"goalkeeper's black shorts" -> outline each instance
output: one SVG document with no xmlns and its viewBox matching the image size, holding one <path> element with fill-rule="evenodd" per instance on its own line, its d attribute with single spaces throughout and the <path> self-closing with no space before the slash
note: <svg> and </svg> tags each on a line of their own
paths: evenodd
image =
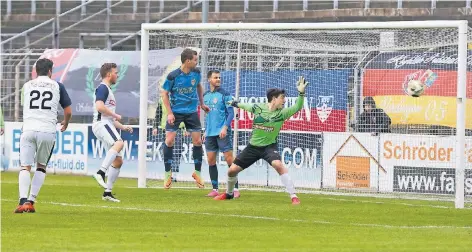
<svg viewBox="0 0 472 252">
<path fill-rule="evenodd" d="M 254 146 L 250 144 L 235 158 L 234 163 L 239 166 L 243 169 L 245 169 L 250 166 L 256 162 L 260 159 L 263 159 L 271 165 L 273 161 L 282 159 L 278 151 L 277 143 L 271 144 L 271 145 L 258 147 L 259 146 Z"/>
</svg>

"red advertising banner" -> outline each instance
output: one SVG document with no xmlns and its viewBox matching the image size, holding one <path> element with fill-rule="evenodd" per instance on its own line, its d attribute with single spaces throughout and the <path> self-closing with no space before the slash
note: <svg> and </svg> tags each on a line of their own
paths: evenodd
<svg viewBox="0 0 472 252">
<path fill-rule="evenodd" d="M 395 70 L 391 69 L 368 69 L 364 71 L 363 82 L 363 96 L 374 96 L 397 95 L 406 95 L 405 88 L 411 78 L 419 79 L 426 70 L 410 69 L 399 69 Z M 438 76 L 433 83 L 425 90 L 424 96 L 434 96 L 455 97 L 457 90 L 457 73 L 454 71 L 432 70 Z M 472 73 L 467 71 L 467 97 L 472 99 Z"/>
<path fill-rule="evenodd" d="M 78 50 L 79 49 L 47 49 L 40 58 L 46 58 L 52 60 L 54 63 L 52 76 L 51 78 L 59 82 L 63 82 L 65 77 L 74 58 Z M 33 66 L 32 78 L 36 78 L 37 74 L 35 69 Z"/>
</svg>

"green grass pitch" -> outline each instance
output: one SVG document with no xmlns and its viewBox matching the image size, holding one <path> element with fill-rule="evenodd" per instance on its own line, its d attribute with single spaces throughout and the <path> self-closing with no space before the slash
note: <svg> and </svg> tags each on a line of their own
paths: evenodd
<svg viewBox="0 0 472 252">
<path fill-rule="evenodd" d="M 102 189 L 97 186 L 91 177 L 48 175 L 39 195 L 35 213 L 13 214 L 18 198 L 17 172 L 1 173 L 1 251 L 8 251 L 158 251 L 370 251 L 472 251 L 472 209 L 453 209 L 453 202 L 439 202 L 300 194 L 302 205 L 292 206 L 286 193 L 243 191 L 240 199 L 222 202 L 205 197 L 209 190 L 157 189 L 137 189 L 135 179 L 118 179 L 114 194 L 123 202 L 117 203 L 101 201 Z"/>
</svg>

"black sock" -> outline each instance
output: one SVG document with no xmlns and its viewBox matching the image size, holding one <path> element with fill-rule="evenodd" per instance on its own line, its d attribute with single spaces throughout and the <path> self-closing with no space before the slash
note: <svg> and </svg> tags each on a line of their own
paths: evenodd
<svg viewBox="0 0 472 252">
<path fill-rule="evenodd" d="M 172 168 L 173 156 L 173 145 L 172 147 L 168 147 L 165 143 L 163 149 L 164 158 L 165 170 L 166 172 L 170 172 Z"/>
<path fill-rule="evenodd" d="M 20 198 L 19 205 L 23 205 L 26 201 L 27 203 L 27 198 Z"/>
<path fill-rule="evenodd" d="M 211 181 L 213 188 L 214 189 L 218 189 L 218 172 L 217 165 L 210 165 L 209 168 L 209 172 Z"/>
<path fill-rule="evenodd" d="M 104 179 L 106 174 L 105 173 L 104 171 L 100 170 L 98 170 L 97 174 L 102 175 L 100 176 Z"/>
<path fill-rule="evenodd" d="M 202 146 L 193 146 L 193 157 L 195 166 L 195 170 L 201 172 L 202 161 L 203 151 Z"/>
</svg>

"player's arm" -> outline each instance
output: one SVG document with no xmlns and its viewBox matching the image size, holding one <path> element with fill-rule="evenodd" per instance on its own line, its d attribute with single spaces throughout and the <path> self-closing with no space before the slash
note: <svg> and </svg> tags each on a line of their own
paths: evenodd
<svg viewBox="0 0 472 252">
<path fill-rule="evenodd" d="M 208 119 L 209 115 L 209 113 L 207 113 L 204 115 L 205 119 L 205 125 L 203 135 L 203 137 L 205 137 L 207 132 L 209 128 L 210 123 Z"/>
<path fill-rule="evenodd" d="M 71 107 L 72 103 L 70 98 L 66 90 L 64 85 L 62 83 L 58 83 L 59 85 L 60 93 L 60 97 L 59 102 L 64 111 L 64 119 L 61 123 L 62 126 L 61 131 L 62 132 L 66 130 L 71 119 L 72 115 L 72 109 Z"/>
<path fill-rule="evenodd" d="M 288 119 L 289 118 L 302 109 L 304 102 L 305 93 L 305 89 L 308 84 L 304 78 L 303 76 L 300 76 L 298 81 L 297 82 L 297 87 L 299 94 L 295 104 L 293 106 L 286 108 L 282 109 L 281 113 L 284 120 Z"/>
<path fill-rule="evenodd" d="M 133 130 L 131 126 L 126 126 L 120 123 L 119 121 L 115 120 L 113 123 L 113 124 L 115 127 L 116 128 L 121 130 L 130 132 L 131 134 L 133 131 Z"/>
<path fill-rule="evenodd" d="M 230 128 L 231 127 L 231 123 L 234 118 L 234 109 L 229 105 L 226 104 L 230 103 L 233 99 L 234 98 L 229 95 L 225 96 L 224 97 L 225 104 L 227 107 L 227 115 L 225 119 L 224 126 L 222 127 L 226 127 L 226 129 Z"/>
<path fill-rule="evenodd" d="M 161 95 L 163 106 L 165 106 L 166 112 L 167 110 L 167 115 L 169 115 L 173 114 L 173 111 L 171 109 L 169 97 L 170 91 L 171 93 L 171 88 L 173 84 L 174 80 L 174 76 L 173 78 L 170 74 L 167 77 L 167 78 L 162 87 Z"/>
<path fill-rule="evenodd" d="M 254 112 L 254 105 L 256 104 L 248 103 L 239 103 L 239 102 L 235 100 L 232 100 L 226 103 L 233 107 L 239 108 L 252 113 Z M 234 115 L 234 112 L 233 113 Z"/>
<path fill-rule="evenodd" d="M 289 118 L 302 109 L 304 102 L 304 94 L 300 93 L 294 105 L 290 107 L 282 109 L 281 113 L 284 120 L 288 119 Z"/>
<path fill-rule="evenodd" d="M 119 120 L 121 119 L 121 116 L 115 113 L 109 109 L 105 106 L 105 103 L 108 97 L 109 92 L 107 87 L 105 85 L 101 85 L 96 89 L 95 94 L 96 97 L 95 104 L 98 112 L 106 116 L 109 116 Z"/>
<path fill-rule="evenodd" d="M 199 102 L 201 109 L 208 113 L 210 110 L 208 106 L 204 104 L 203 91 L 203 87 L 201 83 L 200 82 L 197 86 L 197 93 L 199 101 Z"/>
<path fill-rule="evenodd" d="M 200 106 L 202 106 L 202 108 L 205 104 L 204 105 L 203 91 L 203 87 L 200 82 L 197 86 L 197 92 Z"/>
</svg>

